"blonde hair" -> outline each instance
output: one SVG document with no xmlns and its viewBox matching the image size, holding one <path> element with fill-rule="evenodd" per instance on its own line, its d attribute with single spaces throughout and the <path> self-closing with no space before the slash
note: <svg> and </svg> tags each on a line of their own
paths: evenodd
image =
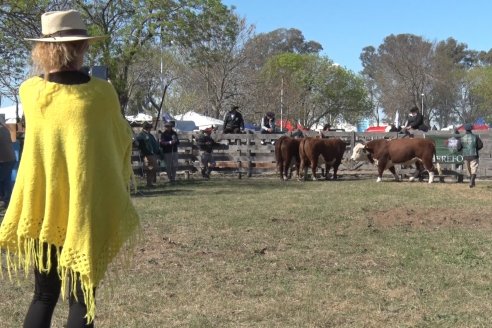
<svg viewBox="0 0 492 328">
<path fill-rule="evenodd" d="M 35 73 L 44 73 L 46 79 L 47 78 L 51 70 L 80 69 L 82 65 L 84 54 L 88 47 L 88 43 L 86 39 L 81 41 L 61 42 L 36 42 L 31 54 Z"/>
</svg>

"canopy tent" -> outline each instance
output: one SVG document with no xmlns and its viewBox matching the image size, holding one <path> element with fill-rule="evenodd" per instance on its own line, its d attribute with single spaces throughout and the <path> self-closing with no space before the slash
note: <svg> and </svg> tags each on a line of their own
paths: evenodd
<svg viewBox="0 0 492 328">
<path fill-rule="evenodd" d="M 129 115 L 124 117 L 129 121 L 130 124 L 142 124 L 145 122 L 153 123 L 153 119 L 151 115 L 143 114 L 145 113 L 139 113 L 136 115 Z"/>
<path fill-rule="evenodd" d="M 189 111 L 189 112 L 183 114 L 175 115 L 174 117 L 178 126 L 178 121 L 193 121 L 196 126 L 200 130 L 211 127 L 212 125 L 216 127 L 218 126 L 222 126 L 224 122 L 221 120 L 210 117 L 197 113 L 193 111 Z"/>
<path fill-rule="evenodd" d="M 477 130 L 482 131 L 490 129 L 488 128 L 490 127 L 486 124 L 480 124 L 474 123 L 473 126 L 473 130 Z M 457 130 L 460 131 L 464 131 L 464 125 L 460 125 L 462 126 L 457 127 Z"/>
<path fill-rule="evenodd" d="M 13 106 L 9 106 L 0 108 L 0 115 L 4 115 L 6 124 L 14 124 L 18 123 L 16 119 L 16 105 L 11 105 Z M 22 106 L 20 103 L 18 113 L 19 118 L 23 118 L 23 113 Z"/>
</svg>

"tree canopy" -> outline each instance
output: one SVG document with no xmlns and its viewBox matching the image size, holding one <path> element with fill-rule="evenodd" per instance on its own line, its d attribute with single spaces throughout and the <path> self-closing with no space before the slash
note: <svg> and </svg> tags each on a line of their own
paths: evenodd
<svg viewBox="0 0 492 328">
<path fill-rule="evenodd" d="M 246 120 L 258 123 L 265 112 L 271 111 L 309 126 L 342 120 L 355 124 L 364 117 L 372 118 L 378 123 L 385 119 L 392 122 L 396 115 L 416 106 L 422 110 L 427 121 L 437 122 L 441 127 L 473 120 L 479 117 L 491 118 L 492 50 L 479 52 L 468 49 L 467 45 L 452 38 L 432 42 L 413 34 L 389 34 L 380 45 L 369 45 L 361 50 L 362 73 L 355 73 L 335 64 L 325 55 L 321 55 L 324 46 L 314 40 L 306 40 L 302 32 L 294 28 L 280 28 L 270 32 L 257 34 L 254 27 L 236 13 L 234 7 L 227 7 L 219 0 L 140 0 L 132 1 L 56 0 L 4 0 L 0 5 L 0 96 L 17 102 L 17 91 L 20 84 L 32 72 L 30 68 L 30 43 L 23 38 L 40 35 L 40 13 L 53 10 L 78 9 L 83 16 L 91 34 L 108 35 L 107 39 L 92 45 L 87 57 L 86 66 L 103 65 L 109 67 L 109 77 L 118 93 L 123 113 L 147 112 L 158 117 L 164 111 L 177 114 L 192 110 L 218 118 L 222 117 L 231 105 L 239 105 Z"/>
<path fill-rule="evenodd" d="M 392 122 L 397 113 L 407 112 L 411 107 L 416 106 L 423 112 L 428 123 L 434 122 L 443 127 L 448 125 L 472 121 L 480 117 L 489 117 L 490 106 L 486 99 L 487 84 L 491 82 L 487 78 L 487 70 L 489 58 L 486 53 L 480 53 L 468 49 L 466 44 L 460 43 L 452 38 L 442 41 L 430 42 L 419 36 L 408 34 L 386 36 L 383 42 L 377 49 L 372 46 L 365 47 L 360 56 L 363 66 L 363 75 L 370 93 L 373 98 L 373 116 L 377 117 L 378 109 L 382 109 Z"/>
</svg>

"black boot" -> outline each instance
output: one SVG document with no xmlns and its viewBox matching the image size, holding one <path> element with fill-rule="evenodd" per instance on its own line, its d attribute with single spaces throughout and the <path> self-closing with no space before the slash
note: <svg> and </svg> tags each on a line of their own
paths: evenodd
<svg viewBox="0 0 492 328">
<path fill-rule="evenodd" d="M 476 174 L 472 174 L 470 180 L 470 182 L 469 187 L 471 188 L 475 187 L 475 184 Z"/>
</svg>

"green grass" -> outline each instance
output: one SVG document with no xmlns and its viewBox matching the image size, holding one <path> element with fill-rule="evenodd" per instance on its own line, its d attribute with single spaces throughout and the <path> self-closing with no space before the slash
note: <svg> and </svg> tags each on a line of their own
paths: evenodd
<svg viewBox="0 0 492 328">
<path fill-rule="evenodd" d="M 105 295 L 106 286 L 100 287 L 96 323 L 98 327 L 421 327 L 492 327 L 492 261 L 492 226 L 490 222 L 492 183 L 479 181 L 476 189 L 469 189 L 466 184 L 442 184 L 377 182 L 373 180 L 348 180 L 342 181 L 282 182 L 276 179 L 221 179 L 185 181 L 172 186 L 165 184 L 156 190 L 142 190 L 144 195 L 133 198 L 142 219 L 143 239 L 138 246 L 134 264 L 115 285 L 112 295 Z M 31 296 L 32 282 L 28 279 L 17 284 L 1 279 L 0 320 L 5 327 L 20 327 Z M 63 327 L 68 305 L 59 302 L 52 327 Z"/>
</svg>

